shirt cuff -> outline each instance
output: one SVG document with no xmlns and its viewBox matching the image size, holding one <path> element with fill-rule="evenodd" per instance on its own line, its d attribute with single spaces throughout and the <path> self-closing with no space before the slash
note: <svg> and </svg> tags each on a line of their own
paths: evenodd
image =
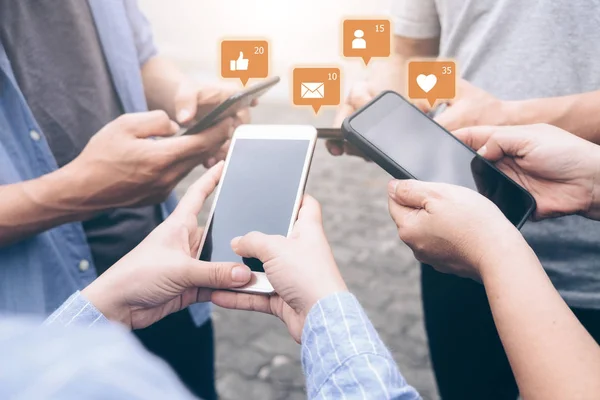
<svg viewBox="0 0 600 400">
<path fill-rule="evenodd" d="M 302 335 L 302 362 L 304 373 L 307 379 L 307 390 L 310 399 L 312 393 L 316 393 L 332 374 L 348 360 L 359 355 L 369 354 L 384 357 L 394 363 L 392 356 L 380 339 L 378 335 L 355 296 L 347 292 L 339 292 L 331 295 L 321 300 L 312 307 L 306 319 Z"/>
<path fill-rule="evenodd" d="M 80 291 L 77 291 L 66 300 L 53 314 L 48 317 L 44 323 L 44 325 L 49 325 L 68 326 L 73 325 L 90 327 L 90 326 L 109 323 L 108 319 L 91 303 L 82 295 Z"/>
</svg>

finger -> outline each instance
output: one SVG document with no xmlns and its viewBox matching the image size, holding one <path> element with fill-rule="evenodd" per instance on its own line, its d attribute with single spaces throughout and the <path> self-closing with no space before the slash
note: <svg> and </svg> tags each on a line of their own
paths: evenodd
<svg viewBox="0 0 600 400">
<path fill-rule="evenodd" d="M 132 134 L 138 138 L 144 138 L 160 136 L 162 137 L 174 135 L 179 129 L 178 124 L 170 119 L 165 111 L 159 110 L 137 113 L 126 114 L 120 117 L 115 121 L 124 131 Z"/>
<path fill-rule="evenodd" d="M 196 115 L 198 108 L 198 90 L 196 86 L 191 84 L 189 85 L 182 85 L 175 99 L 175 113 L 177 120 L 181 124 L 189 123 Z"/>
<path fill-rule="evenodd" d="M 187 135 L 166 140 L 160 142 L 160 145 L 167 147 L 176 159 L 183 161 L 190 158 L 197 160 L 198 165 L 202 160 L 201 155 L 211 154 L 219 148 L 230 138 L 233 131 L 233 118 L 228 118 L 215 125 L 195 135 Z"/>
<path fill-rule="evenodd" d="M 491 126 L 481 126 L 477 127 L 471 127 L 459 129 L 451 133 L 468 146 L 477 151 L 487 143 L 489 139 L 499 128 Z"/>
<path fill-rule="evenodd" d="M 249 108 L 244 108 L 236 113 L 236 115 L 234 119 L 234 126 L 237 127 L 240 125 L 245 124 L 249 124 L 251 120 L 251 117 Z"/>
<path fill-rule="evenodd" d="M 363 152 L 358 149 L 357 147 L 352 144 L 348 142 L 344 142 L 344 152 L 345 154 L 359 157 L 366 159 L 364 160 L 368 160 L 369 159 L 365 156 Z"/>
<path fill-rule="evenodd" d="M 273 314 L 270 305 L 270 300 L 269 296 L 252 294 L 221 291 L 214 291 L 211 296 L 211 301 L 216 305 L 222 308 L 249 311 L 254 311 L 269 314 Z"/>
<path fill-rule="evenodd" d="M 265 263 L 276 257 L 278 252 L 286 243 L 286 237 L 275 235 L 268 235 L 258 232 L 250 232 L 244 236 L 233 239 L 231 245 L 235 253 L 242 257 L 249 258 L 256 258 Z"/>
<path fill-rule="evenodd" d="M 392 180 L 388 186 L 388 193 L 390 198 L 400 205 L 410 208 L 417 209 L 425 208 L 425 204 L 428 198 L 436 193 L 432 187 L 436 184 L 414 180 Z"/>
<path fill-rule="evenodd" d="M 344 154 L 344 142 L 339 140 L 331 140 L 331 139 L 326 141 L 326 147 L 330 154 L 334 156 L 340 156 Z"/>
<path fill-rule="evenodd" d="M 491 161 L 497 161 L 506 156 L 513 157 L 519 157 L 522 152 L 529 143 L 529 138 L 515 130 L 515 127 L 508 127 L 504 126 L 500 127 L 486 126 L 469 128 L 461 130 L 455 132 L 456 136 L 472 148 L 477 150 L 480 155 Z"/>
<path fill-rule="evenodd" d="M 252 278 L 251 270 L 246 265 L 233 263 L 213 263 L 200 261 L 190 257 L 189 260 L 181 276 L 185 285 L 189 287 L 220 289 L 224 289 L 240 287 L 247 284 Z"/>
<path fill-rule="evenodd" d="M 197 216 L 200 212 L 206 199 L 214 190 L 218 184 L 223 170 L 224 163 L 222 161 L 204 173 L 195 183 L 190 186 L 183 197 L 182 197 L 173 214 L 179 214 L 186 217 L 190 215 L 193 215 Z"/>
<path fill-rule="evenodd" d="M 405 220 L 406 216 L 415 211 L 415 209 L 401 205 L 397 203 L 390 197 L 388 200 L 388 207 L 390 215 L 397 226 L 399 228 L 402 226 Z"/>
<path fill-rule="evenodd" d="M 373 95 L 370 90 L 368 83 L 363 81 L 360 81 L 352 87 L 350 93 L 346 102 L 355 110 L 359 109 L 372 100 L 374 96 Z"/>
<path fill-rule="evenodd" d="M 425 113 L 431 112 L 432 108 L 430 104 L 427 100 L 423 99 L 413 99 L 412 102 L 418 109 Z"/>
<path fill-rule="evenodd" d="M 344 120 L 349 116 L 355 111 L 354 107 L 347 103 L 343 103 L 338 109 L 335 116 L 333 124 L 333 127 L 341 127 Z"/>
<path fill-rule="evenodd" d="M 464 127 L 464 123 L 461 122 L 463 119 L 462 115 L 464 111 L 462 109 L 459 104 L 458 105 L 450 106 L 443 112 L 437 116 L 433 119 L 440 125 L 449 131 L 453 131 Z"/>
<path fill-rule="evenodd" d="M 370 91 L 368 83 L 364 81 L 359 81 L 351 89 L 346 100 L 339 108 L 334 121 L 334 127 L 340 127 L 345 119 L 374 98 L 374 97 Z"/>
<path fill-rule="evenodd" d="M 213 166 L 217 162 L 225 159 L 229 150 L 229 148 L 231 144 L 231 140 L 229 139 L 224 143 L 214 155 L 213 157 L 214 161 Z"/>
<path fill-rule="evenodd" d="M 321 207 L 318 201 L 313 197 L 309 195 L 304 195 L 301 207 L 298 214 L 298 222 L 307 222 L 314 223 L 318 224 L 322 226 L 322 214 Z"/>
</svg>

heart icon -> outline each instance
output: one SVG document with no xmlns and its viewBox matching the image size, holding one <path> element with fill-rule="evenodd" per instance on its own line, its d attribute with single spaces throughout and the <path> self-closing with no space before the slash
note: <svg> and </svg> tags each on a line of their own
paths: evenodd
<svg viewBox="0 0 600 400">
<path fill-rule="evenodd" d="M 436 76 L 437 75 L 432 74 L 428 75 L 421 74 L 417 77 L 416 81 L 419 86 L 425 93 L 429 93 L 436 85 L 438 80 Z"/>
</svg>

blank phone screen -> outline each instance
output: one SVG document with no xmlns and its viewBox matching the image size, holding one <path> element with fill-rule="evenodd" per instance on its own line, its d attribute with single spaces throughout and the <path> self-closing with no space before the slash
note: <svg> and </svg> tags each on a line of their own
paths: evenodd
<svg viewBox="0 0 600 400">
<path fill-rule="evenodd" d="M 415 178 L 420 180 L 453 184 L 476 190 L 494 202 L 514 225 L 519 226 L 528 215 L 533 205 L 533 201 L 526 191 L 426 116 L 397 94 L 387 93 L 356 116 L 350 122 L 351 127 Z"/>
<path fill-rule="evenodd" d="M 200 256 L 200 260 L 218 262 L 243 262 L 256 272 L 264 272 L 261 262 L 255 259 L 243 259 L 231 249 L 231 239 L 255 231 L 271 235 L 279 235 L 286 236 L 294 214 L 294 208 L 302 181 L 302 175 L 310 145 L 310 140 L 244 139 L 236 139 L 222 183 L 212 218 L 209 223 L 207 235 Z"/>
</svg>

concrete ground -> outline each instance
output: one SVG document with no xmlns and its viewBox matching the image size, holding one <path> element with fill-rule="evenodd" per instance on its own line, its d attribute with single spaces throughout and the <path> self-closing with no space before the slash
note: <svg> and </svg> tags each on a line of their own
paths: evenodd
<svg viewBox="0 0 600 400">
<path fill-rule="evenodd" d="M 410 251 L 398 238 L 395 226 L 388 215 L 386 189 L 389 176 L 376 165 L 351 157 L 335 158 L 330 156 L 322 143 L 318 143 L 306 191 L 322 202 L 324 224 L 338 264 L 351 291 L 358 297 L 384 341 L 388 345 L 408 382 L 418 389 L 424 399 L 437 399 L 437 393 L 431 369 L 423 325 L 420 299 L 419 268 Z M 305 398 L 304 383 L 300 362 L 300 348 L 289 336 L 283 324 L 273 316 L 218 309 L 214 311 L 217 353 L 216 357 L 218 390 L 222 399 L 292 400 Z M 280 104 L 261 104 L 253 113 L 253 123 L 308 124 L 325 127 L 332 125 L 332 110 L 323 110 L 317 119 L 310 109 L 299 109 Z M 198 168 L 178 188 L 181 193 L 203 170 Z"/>
</svg>

